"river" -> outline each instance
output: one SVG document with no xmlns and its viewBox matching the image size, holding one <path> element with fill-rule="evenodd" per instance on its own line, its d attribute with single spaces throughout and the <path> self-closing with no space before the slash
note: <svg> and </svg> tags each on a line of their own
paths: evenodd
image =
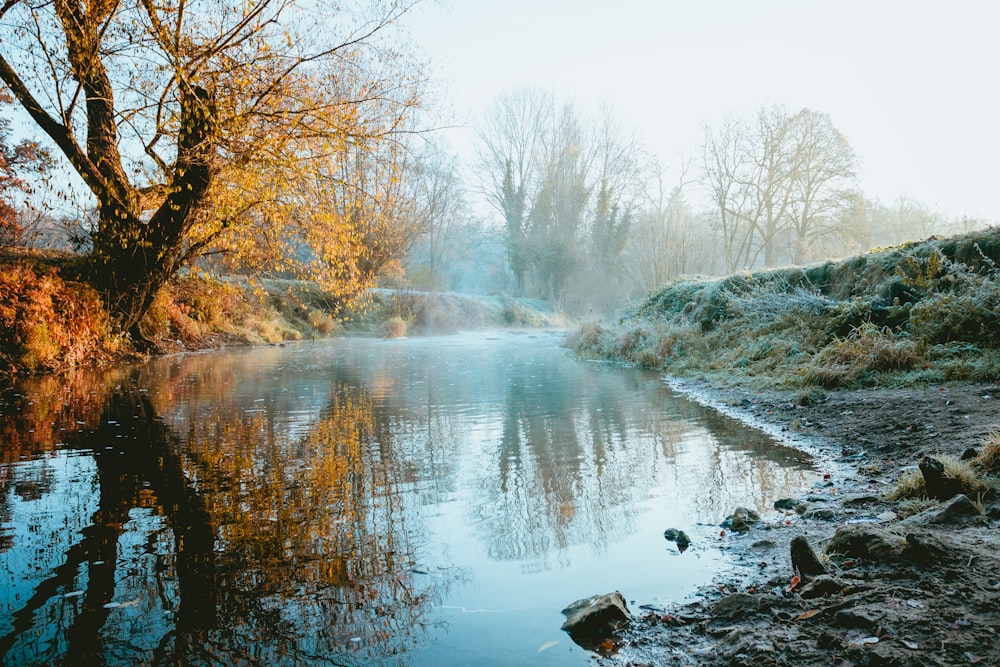
<svg viewBox="0 0 1000 667">
<path fill-rule="evenodd" d="M 395 340 L 349 339 L 172 356 L 125 368 L 25 379 L 0 391 L 0 664 L 534 665 L 586 665 L 591 656 L 561 631 L 562 608 L 579 598 L 620 589 L 632 606 L 683 599 L 728 564 L 718 523 L 738 504 L 766 513 L 776 498 L 797 495 L 818 479 L 809 457 L 675 393 L 654 373 L 579 360 L 561 346 L 562 334 L 542 331 L 482 333 Z M 693 545 L 682 553 L 662 535 L 671 526 L 686 531 Z"/>
</svg>

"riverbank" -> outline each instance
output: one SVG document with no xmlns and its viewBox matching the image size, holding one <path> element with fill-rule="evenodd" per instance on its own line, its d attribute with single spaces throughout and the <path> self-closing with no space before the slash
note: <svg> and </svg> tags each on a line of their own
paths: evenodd
<svg viewBox="0 0 1000 667">
<path fill-rule="evenodd" d="M 341 334 L 392 337 L 446 333 L 487 328 L 566 327 L 566 319 L 539 301 L 512 297 L 379 289 L 371 291 L 355 305 L 347 309 L 333 296 L 309 281 L 269 279 L 251 280 L 243 277 L 185 273 L 173 277 L 160 291 L 139 326 L 142 341 L 116 331 L 96 292 L 79 277 L 79 257 L 68 253 L 7 253 L 0 257 L 0 375 L 58 372 L 80 366 L 97 366 L 128 362 L 151 355 L 237 346 L 264 345 L 325 338 Z"/>
<path fill-rule="evenodd" d="M 633 618 L 615 656 L 602 659 L 608 664 L 649 665 L 999 665 L 1000 528 L 1000 435 L 1000 230 L 995 228 L 962 236 L 907 244 L 821 265 L 674 283 L 655 293 L 615 323 L 588 323 L 571 336 L 570 345 L 584 355 L 662 370 L 678 390 L 819 456 L 825 467 L 824 479 L 800 498 L 772 499 L 777 505 L 742 532 L 720 524 L 718 542 L 738 564 L 690 599 L 660 610 L 628 597 Z M 698 552 L 696 543 L 678 557 Z"/>
<path fill-rule="evenodd" d="M 1000 430 L 1000 385 L 970 384 L 901 389 L 868 389 L 832 392 L 803 405 L 792 391 L 758 391 L 677 380 L 675 388 L 751 424 L 769 429 L 788 441 L 801 443 L 834 465 L 828 479 L 807 494 L 766 516 L 743 535 L 720 529 L 720 543 L 733 557 L 737 568 L 718 577 L 716 584 L 667 609 L 643 609 L 641 600 L 632 601 L 634 618 L 617 656 L 603 660 L 606 665 L 939 665 L 1000 664 L 997 630 L 1000 626 L 1000 541 L 996 538 L 1000 508 L 995 491 L 972 496 L 970 504 L 912 498 L 889 499 L 906 469 L 914 467 L 925 456 L 961 458 L 971 448 L 981 453 Z M 826 574 L 795 572 L 791 544 L 803 537 L 818 554 Z"/>
</svg>

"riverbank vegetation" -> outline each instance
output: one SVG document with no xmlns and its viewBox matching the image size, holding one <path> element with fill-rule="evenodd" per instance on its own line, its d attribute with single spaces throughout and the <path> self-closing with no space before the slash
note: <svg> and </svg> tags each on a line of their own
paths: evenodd
<svg viewBox="0 0 1000 667">
<path fill-rule="evenodd" d="M 716 280 L 682 279 L 658 290 L 614 324 L 589 322 L 573 334 L 570 344 L 582 354 L 711 379 L 724 377 L 728 383 L 775 387 L 830 388 L 954 381 L 996 381 L 1000 372 L 1000 228 L 877 250 L 839 261 L 806 267 L 736 274 Z"/>
<path fill-rule="evenodd" d="M 566 326 L 563 317 L 547 310 L 543 302 L 516 298 L 400 290 L 375 290 L 346 309 L 336 296 L 314 282 L 287 279 L 254 280 L 186 273 L 175 276 L 161 288 L 138 326 L 144 352 L 166 353 L 240 345 L 274 344 L 289 341 L 309 340 L 343 334 L 397 337 L 409 334 L 429 335 L 481 328 Z M 14 253 L 0 259 L 0 373 L 44 372 L 140 357 L 140 350 L 128 334 L 119 334 L 96 291 L 85 282 L 74 278 L 78 258 L 67 254 Z"/>
</svg>

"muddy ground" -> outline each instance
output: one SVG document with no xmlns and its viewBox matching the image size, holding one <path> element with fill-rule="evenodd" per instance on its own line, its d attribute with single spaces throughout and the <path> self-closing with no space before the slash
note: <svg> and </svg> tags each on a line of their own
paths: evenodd
<svg viewBox="0 0 1000 667">
<path fill-rule="evenodd" d="M 1000 665 L 1000 500 L 989 494 L 964 502 L 885 501 L 884 496 L 908 466 L 915 466 L 924 455 L 947 454 L 959 457 L 970 448 L 980 448 L 992 432 L 1000 431 L 1000 385 L 978 385 L 829 392 L 806 399 L 798 393 L 763 393 L 677 381 L 674 388 L 817 454 L 830 476 L 797 501 L 797 508 L 765 514 L 747 533 L 727 542 L 739 566 L 690 598 L 667 608 L 650 607 L 641 600 L 628 600 L 634 620 L 622 636 L 617 654 L 599 660 L 605 665 L 816 665 L 849 667 L 853 665 Z M 796 576 L 791 560 L 791 541 L 801 535 L 821 557 L 828 573 Z"/>
</svg>

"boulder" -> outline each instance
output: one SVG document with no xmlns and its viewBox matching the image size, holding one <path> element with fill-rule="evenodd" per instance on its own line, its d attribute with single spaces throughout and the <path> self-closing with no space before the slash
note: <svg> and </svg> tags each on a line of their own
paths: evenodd
<svg viewBox="0 0 1000 667">
<path fill-rule="evenodd" d="M 858 523 L 839 527 L 825 548 L 825 553 L 850 558 L 857 558 L 873 561 L 883 561 L 891 558 L 902 546 L 902 540 L 884 529 L 869 523 Z"/>
<path fill-rule="evenodd" d="M 730 516 L 729 516 L 722 522 L 721 527 L 732 530 L 736 532 L 747 532 L 752 525 L 760 521 L 760 517 L 755 511 L 742 507 L 737 507 Z"/>
<path fill-rule="evenodd" d="M 631 619 L 624 597 L 618 591 L 611 593 L 578 600 L 561 611 L 567 618 L 562 627 L 578 645 L 588 650 L 596 649 L 603 642 L 613 639 L 615 632 L 629 623 Z"/>
<path fill-rule="evenodd" d="M 907 546 L 903 555 L 909 560 L 919 565 L 934 565 L 951 562 L 956 559 L 952 549 L 936 536 L 922 531 L 914 531 L 906 535 Z"/>
<path fill-rule="evenodd" d="M 723 597 L 712 605 L 710 612 L 713 618 L 727 620 L 738 620 L 758 612 L 764 604 L 761 596 L 757 596 L 742 592 L 736 592 Z"/>
<path fill-rule="evenodd" d="M 803 599 L 809 599 L 827 596 L 837 595 L 843 590 L 843 586 L 839 581 L 828 575 L 820 575 L 801 588 L 800 594 Z"/>
<path fill-rule="evenodd" d="M 664 533 L 664 538 L 669 541 L 674 541 L 677 545 L 678 549 L 682 554 L 690 545 L 690 538 L 683 531 L 673 528 L 669 528 Z"/>
<path fill-rule="evenodd" d="M 936 506 L 905 519 L 902 523 L 911 526 L 950 525 L 959 525 L 978 520 L 984 520 L 979 508 L 966 496 L 961 493 Z"/>
</svg>

